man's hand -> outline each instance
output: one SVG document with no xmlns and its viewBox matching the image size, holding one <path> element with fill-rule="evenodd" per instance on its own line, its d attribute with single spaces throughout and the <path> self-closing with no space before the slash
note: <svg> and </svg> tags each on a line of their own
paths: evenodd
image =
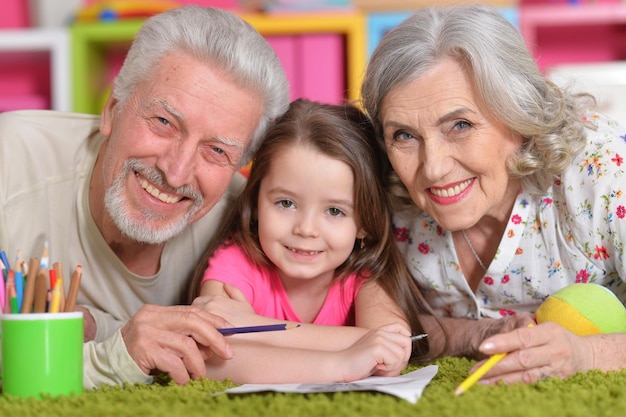
<svg viewBox="0 0 626 417">
<path fill-rule="evenodd" d="M 233 355 L 231 348 L 224 337 L 216 329 L 232 326 L 225 320 L 194 306 L 177 306 L 165 307 L 153 305 L 144 305 L 120 330 L 128 352 L 143 372 L 149 374 L 155 371 L 167 372 L 174 381 L 179 384 L 185 384 L 191 379 L 206 376 L 205 360 L 213 354 L 225 359 L 230 359 Z"/>
</svg>

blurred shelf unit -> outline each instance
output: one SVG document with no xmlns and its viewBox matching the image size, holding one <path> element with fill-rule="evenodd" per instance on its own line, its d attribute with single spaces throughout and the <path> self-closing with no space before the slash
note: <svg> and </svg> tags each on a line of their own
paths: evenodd
<svg viewBox="0 0 626 417">
<path fill-rule="evenodd" d="M 388 31 L 396 26 L 410 16 L 413 12 L 409 10 L 400 10 L 396 11 L 377 11 L 367 14 L 367 56 L 370 57 L 383 35 Z M 501 3 L 493 2 L 500 12 L 510 23 L 519 28 L 519 8 L 514 6 L 506 5 L 511 2 L 503 0 Z M 371 2 L 377 4 L 379 2 Z"/>
<path fill-rule="evenodd" d="M 290 84 L 291 98 L 305 97 L 314 100 L 339 103 L 347 99 L 357 99 L 364 69 L 366 52 L 365 30 L 365 17 L 360 13 L 343 13 L 263 14 L 242 14 L 241 16 L 261 33 L 275 50 L 285 68 Z M 73 82 L 73 111 L 89 113 L 99 113 L 110 90 L 110 84 L 118 71 L 132 39 L 141 26 L 142 20 L 128 20 L 115 22 L 77 23 L 70 27 L 72 50 Z"/>
<path fill-rule="evenodd" d="M 0 112 L 5 111 L 30 108 L 51 109 L 63 111 L 68 111 L 72 110 L 71 101 L 70 65 L 71 59 L 70 55 L 69 36 L 67 30 L 62 28 L 46 29 L 27 29 L 13 28 L 0 30 Z"/>
<path fill-rule="evenodd" d="M 561 64 L 609 62 L 622 60 L 626 60 L 626 5 L 620 2 L 608 2 L 606 3 L 587 3 L 572 5 L 567 4 L 523 5 L 520 9 L 520 30 L 540 68 L 544 71 Z"/>
</svg>

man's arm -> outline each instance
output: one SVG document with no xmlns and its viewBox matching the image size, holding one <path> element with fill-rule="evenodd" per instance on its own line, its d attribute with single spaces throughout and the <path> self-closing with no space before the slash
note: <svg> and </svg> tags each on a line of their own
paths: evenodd
<svg viewBox="0 0 626 417">
<path fill-rule="evenodd" d="M 225 320 L 193 306 L 169 306 L 144 305 L 119 331 L 102 343 L 89 342 L 84 345 L 84 386 L 89 389 L 103 384 L 146 383 L 151 381 L 150 375 L 156 372 L 166 372 L 176 383 L 185 384 L 191 379 L 206 376 L 205 360 L 215 355 L 223 359 L 230 359 L 233 355 L 232 350 L 224 337 L 215 329 L 233 326 Z"/>
<path fill-rule="evenodd" d="M 104 342 L 98 343 L 92 341 L 88 342 L 83 345 L 83 385 L 85 389 L 93 389 L 103 385 L 122 385 L 126 383 L 135 384 L 141 383 L 148 384 L 153 381 L 153 377 L 143 372 L 138 366 L 129 354 L 119 331 Z"/>
</svg>

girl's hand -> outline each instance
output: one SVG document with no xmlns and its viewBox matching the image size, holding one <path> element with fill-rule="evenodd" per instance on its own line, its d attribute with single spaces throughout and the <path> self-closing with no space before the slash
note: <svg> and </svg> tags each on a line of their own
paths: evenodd
<svg viewBox="0 0 626 417">
<path fill-rule="evenodd" d="M 502 381 L 508 384 L 517 382 L 532 383 L 548 377 L 557 377 L 566 378 L 580 371 L 586 371 L 599 367 L 594 365 L 595 349 L 592 341 L 601 342 L 605 335 L 581 337 L 574 334 L 554 323 L 544 323 L 530 328 L 517 329 L 508 333 L 495 336 L 485 340 L 480 346 L 480 351 L 488 355 L 504 352 L 509 352 L 500 362 L 485 375 L 481 382 L 487 384 L 491 384 Z M 475 368 L 481 365 L 477 364 Z"/>
<path fill-rule="evenodd" d="M 348 348 L 338 353 L 338 366 L 345 368 L 344 375 L 344 382 L 352 381 L 364 378 L 371 375 L 388 376 L 396 376 L 406 368 L 411 352 L 412 345 L 409 332 L 405 327 L 399 324 L 390 324 L 370 331 Z"/>
<path fill-rule="evenodd" d="M 229 284 L 224 284 L 217 281 L 210 281 L 210 285 L 214 287 L 211 294 L 198 296 L 191 304 L 215 315 L 222 317 L 237 326 L 244 325 L 250 325 L 255 322 L 254 318 L 257 317 L 251 305 L 241 291 L 237 288 Z M 203 285 L 203 294 L 206 294 L 205 289 L 209 281 Z"/>
</svg>

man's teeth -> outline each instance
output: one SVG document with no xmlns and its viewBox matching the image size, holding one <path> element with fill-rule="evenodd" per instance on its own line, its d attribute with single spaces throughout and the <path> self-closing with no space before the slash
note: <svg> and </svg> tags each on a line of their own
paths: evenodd
<svg viewBox="0 0 626 417">
<path fill-rule="evenodd" d="M 144 178 L 140 182 L 142 188 L 143 188 L 150 194 L 161 201 L 172 204 L 178 202 L 181 198 L 177 196 L 172 196 L 166 193 L 161 192 L 155 187 L 150 184 Z"/>
</svg>

